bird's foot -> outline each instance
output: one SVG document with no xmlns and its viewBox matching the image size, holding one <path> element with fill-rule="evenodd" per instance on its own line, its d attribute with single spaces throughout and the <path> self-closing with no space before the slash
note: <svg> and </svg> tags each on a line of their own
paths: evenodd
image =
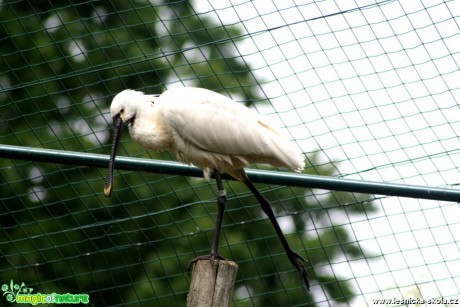
<svg viewBox="0 0 460 307">
<path fill-rule="evenodd" d="M 219 255 L 211 254 L 209 255 L 205 255 L 199 256 L 193 259 L 189 262 L 188 269 L 188 270 L 189 275 L 193 266 L 197 261 L 204 260 L 227 260 L 227 259 Z"/>
<path fill-rule="evenodd" d="M 310 285 L 308 279 L 308 274 L 306 269 L 304 265 L 307 261 L 293 250 L 288 251 L 288 256 L 291 262 L 299 273 L 301 278 L 305 284 L 308 290 L 310 290 Z"/>
</svg>

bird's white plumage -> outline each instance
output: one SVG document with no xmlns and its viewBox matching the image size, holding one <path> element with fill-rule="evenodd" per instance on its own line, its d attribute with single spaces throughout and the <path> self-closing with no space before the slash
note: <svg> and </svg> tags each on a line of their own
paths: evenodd
<svg viewBox="0 0 460 307">
<path fill-rule="evenodd" d="M 279 167 L 288 167 L 300 172 L 304 167 L 304 160 L 302 155 L 288 142 L 281 135 L 277 130 L 265 123 L 257 113 L 225 96 L 202 88 L 184 87 L 166 91 L 158 97 L 131 90 L 126 90 L 120 93 L 114 98 L 111 108 L 112 117 L 119 113 L 124 122 L 130 122 L 130 133 L 132 138 L 143 147 L 156 150 L 170 150 L 175 154 L 178 160 L 188 164 L 193 164 L 203 169 L 205 176 L 209 177 L 210 170 L 215 169 L 229 173 L 237 179 L 244 180 L 245 176 L 243 168 L 249 164 L 256 163 L 264 163 Z"/>
<path fill-rule="evenodd" d="M 274 129 L 261 119 L 260 115 L 222 95 L 208 90 L 196 88 L 175 88 L 160 95 L 146 95 L 141 92 L 126 90 L 116 95 L 110 108 L 114 124 L 112 148 L 103 195 L 110 196 L 113 188 L 113 173 L 116 152 L 124 122 L 128 123 L 131 137 L 142 146 L 149 149 L 172 151 L 180 161 L 193 164 L 203 169 L 205 177 L 209 178 L 212 169 L 219 170 L 215 174 L 218 190 L 218 210 L 215 235 L 213 241 L 210 255 L 197 257 L 192 262 L 207 259 L 221 259 L 218 253 L 219 237 L 226 200 L 225 191 L 220 173 L 225 171 L 237 179 L 242 180 L 260 202 L 262 209 L 268 216 L 276 231 L 291 262 L 300 274 L 307 287 L 309 287 L 307 270 L 303 264 L 306 260 L 292 250 L 282 232 L 269 203 L 246 176 L 244 167 L 252 163 L 267 163 L 276 166 L 285 166 L 300 172 L 304 167 L 303 156 Z"/>
</svg>

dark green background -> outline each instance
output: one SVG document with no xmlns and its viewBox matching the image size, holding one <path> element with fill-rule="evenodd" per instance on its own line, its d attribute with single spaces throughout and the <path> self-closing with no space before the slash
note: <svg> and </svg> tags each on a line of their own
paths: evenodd
<svg viewBox="0 0 460 307">
<path fill-rule="evenodd" d="M 41 1 L 3 1 L 0 5 L 0 143 L 5 144 L 107 154 L 110 148 L 111 124 L 108 108 L 114 95 L 127 87 L 157 94 L 173 82 L 203 87 L 237 97 L 247 105 L 268 103 L 258 93 L 262 80 L 255 80 L 250 68 L 236 48 L 242 33 L 238 25 L 224 26 L 197 14 L 188 1 L 152 1 L 155 5 L 142 1 Z M 208 253 L 213 234 L 216 206 L 215 183 L 191 178 L 134 172 L 116 172 L 116 189 L 109 200 L 102 195 L 105 171 L 92 168 L 4 159 L 0 159 L 0 283 L 21 282 L 41 293 L 88 293 L 93 306 L 152 304 L 158 306 L 184 305 L 190 281 L 187 271 L 188 262 L 195 256 Z M 286 257 L 275 233 L 256 201 L 240 182 L 226 183 L 229 198 L 221 243 L 221 255 L 239 263 L 234 301 L 237 306 L 317 305 L 311 294 L 327 297 L 329 303 L 350 301 L 354 296 L 351 279 L 335 275 L 329 264 L 340 258 L 350 261 L 364 258 L 365 251 L 352 239 L 343 225 L 333 225 L 330 216 L 334 214 L 364 214 L 375 207 L 350 194 L 275 186 L 257 185 L 271 202 L 278 217 L 292 221 L 294 229 L 285 234 L 293 248 L 306 258 L 312 286 L 312 293 L 305 292 L 296 272 Z M 148 153 L 133 142 L 125 130 L 119 155 L 173 160 L 169 153 Z M 336 166 L 320 164 L 314 153 L 307 153 L 307 173 L 329 175 L 336 173 Z"/>
</svg>

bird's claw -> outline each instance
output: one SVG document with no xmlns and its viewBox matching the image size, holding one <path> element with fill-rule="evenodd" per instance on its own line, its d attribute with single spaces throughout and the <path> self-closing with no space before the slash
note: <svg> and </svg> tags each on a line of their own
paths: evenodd
<svg viewBox="0 0 460 307">
<path fill-rule="evenodd" d="M 215 255 L 211 254 L 209 255 L 205 255 L 199 256 L 191 260 L 188 265 L 188 271 L 189 275 L 193 266 L 197 261 L 204 260 L 227 260 L 227 259 L 219 255 Z"/>
<path fill-rule="evenodd" d="M 301 278 L 305 284 L 308 290 L 310 290 L 310 285 L 308 279 L 308 274 L 306 269 L 304 265 L 307 261 L 293 250 L 291 250 L 288 254 L 288 256 L 291 262 L 299 273 Z"/>
</svg>

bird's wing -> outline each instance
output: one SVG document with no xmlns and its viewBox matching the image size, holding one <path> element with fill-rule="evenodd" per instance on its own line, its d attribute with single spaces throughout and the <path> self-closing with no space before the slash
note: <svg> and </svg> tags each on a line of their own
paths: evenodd
<svg viewBox="0 0 460 307">
<path fill-rule="evenodd" d="M 290 152 L 292 148 L 279 134 L 276 130 L 263 122 L 258 114 L 227 97 L 211 91 L 195 88 L 182 88 L 181 91 L 168 90 L 160 96 L 163 105 L 165 122 L 169 125 L 175 138 L 184 140 L 186 144 L 190 144 L 204 151 L 227 155 L 236 155 L 246 157 L 264 157 L 280 161 L 280 163 L 269 163 L 273 164 L 282 164 L 294 168 L 302 168 L 303 160 L 299 162 L 298 154 Z M 288 162 L 289 158 L 282 158 L 286 155 L 296 155 L 295 159 L 297 164 Z M 266 163 L 262 158 L 261 161 L 251 161 Z"/>
<path fill-rule="evenodd" d="M 258 114 L 226 97 L 217 93 L 196 88 L 184 88 L 180 94 L 165 92 L 161 97 L 164 107 L 164 114 L 165 120 L 170 126 L 173 132 L 179 137 L 199 148 L 212 152 L 224 154 L 244 154 L 254 150 L 253 146 L 260 138 L 257 128 Z"/>
</svg>

